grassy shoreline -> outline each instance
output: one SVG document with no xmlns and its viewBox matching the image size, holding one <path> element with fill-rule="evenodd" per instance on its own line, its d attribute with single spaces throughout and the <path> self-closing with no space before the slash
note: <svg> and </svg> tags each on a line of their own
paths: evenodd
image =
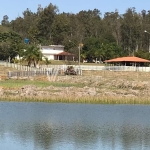
<svg viewBox="0 0 150 150">
<path fill-rule="evenodd" d="M 77 99 L 69 98 L 53 98 L 55 97 L 49 98 L 41 98 L 35 97 L 37 98 L 30 97 L 26 97 L 22 98 L 18 97 L 14 97 L 4 96 L 5 97 L 0 97 L 0 101 L 3 102 L 36 102 L 53 103 L 72 103 L 89 104 L 129 104 L 138 105 L 136 104 L 145 105 L 149 105 L 150 103 L 150 99 L 143 99 L 139 98 L 141 99 L 136 98 L 135 100 L 135 98 L 131 99 L 133 98 L 114 98 L 110 97 L 96 98 L 81 98 Z"/>
<path fill-rule="evenodd" d="M 41 102 L 56 103 L 54 102 L 61 103 L 84 103 L 91 104 L 143 104 L 150 105 L 150 73 L 146 72 L 123 72 L 101 71 L 83 71 L 83 76 L 57 76 L 55 81 L 51 81 L 46 77 L 34 77 L 23 80 L 17 79 L 5 79 L 0 81 L 0 101 L 28 102 Z"/>
</svg>

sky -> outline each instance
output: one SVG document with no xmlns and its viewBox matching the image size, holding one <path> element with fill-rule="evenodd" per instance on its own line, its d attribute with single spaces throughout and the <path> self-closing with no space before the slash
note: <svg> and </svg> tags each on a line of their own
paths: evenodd
<svg viewBox="0 0 150 150">
<path fill-rule="evenodd" d="M 6 15 L 9 17 L 9 21 L 16 19 L 19 16 L 23 17 L 22 16 L 22 12 L 26 10 L 28 7 L 32 12 L 36 12 L 39 4 L 44 8 L 50 4 L 51 3 L 57 6 L 59 10 L 59 13 L 65 12 L 68 13 L 75 13 L 75 14 L 83 10 L 84 10 L 88 11 L 89 9 L 92 10 L 96 8 L 97 9 L 99 9 L 103 16 L 105 12 L 114 12 L 116 8 L 118 10 L 119 14 L 121 14 L 125 13 L 128 8 L 135 7 L 136 11 L 140 13 L 144 8 L 146 11 L 150 10 L 150 0 L 0 0 L 0 21 L 2 20 L 4 15 Z"/>
</svg>

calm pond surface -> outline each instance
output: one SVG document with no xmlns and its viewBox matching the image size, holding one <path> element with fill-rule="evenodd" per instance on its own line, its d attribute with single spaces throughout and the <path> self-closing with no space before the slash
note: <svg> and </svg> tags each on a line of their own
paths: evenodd
<svg viewBox="0 0 150 150">
<path fill-rule="evenodd" d="M 0 102 L 0 150 L 150 150 L 150 106 L 138 105 L 104 105 L 82 104 L 66 104 L 56 103 L 52 104 L 50 103 L 36 103 Z"/>
</svg>

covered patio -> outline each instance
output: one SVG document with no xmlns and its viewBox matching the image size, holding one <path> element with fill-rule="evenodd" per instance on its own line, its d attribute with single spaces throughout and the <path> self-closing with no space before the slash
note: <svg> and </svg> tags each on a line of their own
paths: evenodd
<svg viewBox="0 0 150 150">
<path fill-rule="evenodd" d="M 112 64 L 112 65 L 127 66 L 148 66 L 150 62 L 149 60 L 133 56 L 129 57 L 119 57 L 114 59 L 106 60 L 105 63 Z"/>
<path fill-rule="evenodd" d="M 58 54 L 53 55 L 55 56 L 55 60 L 63 60 L 68 61 L 66 60 L 74 61 L 74 59 L 75 55 L 71 53 L 67 52 L 65 52 L 65 51 Z"/>
<path fill-rule="evenodd" d="M 149 68 L 150 62 L 150 61 L 145 59 L 133 56 L 129 57 L 121 57 L 117 58 L 104 61 L 105 63 L 105 69 L 107 70 L 122 71 L 144 71 L 149 72 L 150 70 L 150 66 Z"/>
</svg>

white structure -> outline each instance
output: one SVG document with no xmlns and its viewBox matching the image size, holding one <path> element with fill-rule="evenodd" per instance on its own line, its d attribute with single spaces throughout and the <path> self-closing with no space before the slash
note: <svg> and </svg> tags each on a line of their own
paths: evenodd
<svg viewBox="0 0 150 150">
<path fill-rule="evenodd" d="M 41 51 L 43 55 L 43 60 L 45 57 L 49 59 L 47 60 L 67 60 L 69 59 L 74 60 L 74 54 L 69 53 L 64 51 L 64 46 L 62 45 L 55 45 L 43 46 L 39 45 L 40 49 L 40 51 Z M 19 56 L 20 55 L 16 56 L 16 60 L 17 58 L 18 60 L 23 58 L 20 57 L 20 59 Z"/>
<path fill-rule="evenodd" d="M 57 55 L 58 55 L 63 52 L 64 52 L 64 46 L 60 45 L 50 45 L 48 46 L 40 46 L 41 50 L 41 51 L 43 55 L 44 56 L 48 58 L 48 60 L 58 60 Z"/>
</svg>

